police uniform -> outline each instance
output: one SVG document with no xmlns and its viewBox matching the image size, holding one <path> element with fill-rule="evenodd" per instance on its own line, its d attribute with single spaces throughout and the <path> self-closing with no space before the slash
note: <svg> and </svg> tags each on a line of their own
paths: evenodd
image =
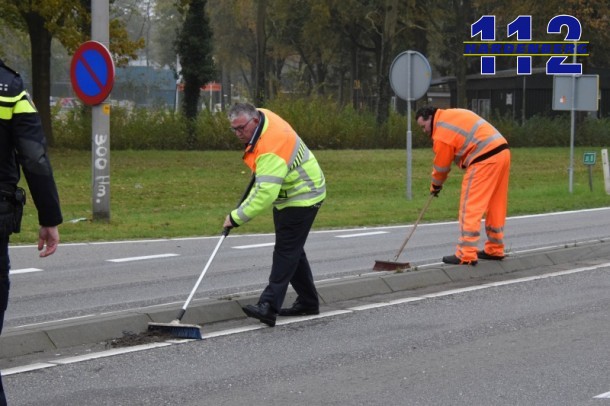
<svg viewBox="0 0 610 406">
<path fill-rule="evenodd" d="M 53 227 L 63 222 L 57 190 L 47 152 L 47 146 L 39 115 L 25 89 L 20 75 L 8 67 L 0 59 L 0 332 L 1 332 L 8 300 L 10 282 L 9 278 L 10 262 L 8 253 L 9 235 L 19 231 L 20 213 L 24 199 L 23 190 L 17 187 L 20 179 L 20 170 L 23 171 L 34 204 L 38 212 L 38 218 L 40 226 Z M 6 404 L 3 388 L 0 380 L 0 406 Z"/>
</svg>

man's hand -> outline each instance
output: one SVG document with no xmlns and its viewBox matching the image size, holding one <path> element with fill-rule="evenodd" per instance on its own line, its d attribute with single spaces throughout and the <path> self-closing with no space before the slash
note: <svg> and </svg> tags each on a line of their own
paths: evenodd
<svg viewBox="0 0 610 406">
<path fill-rule="evenodd" d="M 430 194 L 436 197 L 438 197 L 439 194 L 443 186 L 432 184 L 431 183 Z"/>
<path fill-rule="evenodd" d="M 223 227 L 224 228 L 228 228 L 230 229 L 234 227 L 233 223 L 231 221 L 230 215 L 227 215 L 227 216 L 224 222 Z"/>
<path fill-rule="evenodd" d="M 38 246 L 38 250 L 41 251 L 40 257 L 46 257 L 52 255 L 56 250 L 60 240 L 57 226 L 49 227 L 41 226 L 39 232 Z"/>
</svg>

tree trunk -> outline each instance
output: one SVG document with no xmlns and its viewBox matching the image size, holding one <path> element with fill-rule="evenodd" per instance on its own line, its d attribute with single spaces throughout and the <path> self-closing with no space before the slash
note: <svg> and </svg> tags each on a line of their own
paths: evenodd
<svg viewBox="0 0 610 406">
<path fill-rule="evenodd" d="M 350 49 L 350 55 L 351 59 L 349 80 L 350 80 L 349 86 L 353 109 L 359 112 L 360 108 L 360 103 L 359 99 L 360 91 L 360 86 L 358 66 L 358 49 L 356 45 L 352 43 Z"/>
<path fill-rule="evenodd" d="M 395 36 L 397 19 L 398 0 L 386 0 L 385 17 L 383 31 L 383 36 L 381 39 L 381 49 L 379 53 L 378 74 L 378 95 L 376 113 L 377 124 L 382 124 L 386 122 L 389 116 L 389 109 L 391 94 L 390 90 L 389 75 L 390 62 L 392 50 L 392 44 Z"/>
<path fill-rule="evenodd" d="M 257 46 L 256 69 L 255 92 L 255 104 L 258 106 L 262 106 L 266 99 L 266 68 L 265 64 L 266 58 L 266 45 L 265 20 L 267 0 L 258 0 L 257 5 L 257 15 L 256 36 Z"/>
<path fill-rule="evenodd" d="M 456 68 L 457 90 L 457 107 L 468 108 L 466 89 L 467 61 L 461 52 L 456 52 L 463 40 L 467 40 L 466 35 L 469 32 L 471 17 L 473 13 L 470 0 L 453 1 L 456 17 L 456 26 L 462 30 L 457 31 L 462 34 L 456 36 L 456 44 L 453 44 L 455 49 L 451 50 L 451 52 L 454 58 L 454 65 Z"/>
<path fill-rule="evenodd" d="M 35 13 L 28 13 L 23 16 L 28 26 L 31 48 L 32 80 L 32 86 L 33 92 L 32 97 L 41 118 L 43 128 L 47 141 L 48 145 L 53 146 L 54 140 L 51 123 L 50 94 L 51 83 L 50 76 L 51 46 L 52 38 L 52 34 L 44 28 L 44 21 L 42 17 Z"/>
</svg>

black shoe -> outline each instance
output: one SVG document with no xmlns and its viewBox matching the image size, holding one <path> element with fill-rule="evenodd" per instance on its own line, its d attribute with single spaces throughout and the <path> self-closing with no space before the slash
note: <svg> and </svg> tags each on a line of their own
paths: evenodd
<svg viewBox="0 0 610 406">
<path fill-rule="evenodd" d="M 451 255 L 453 256 L 445 256 L 442 258 L 442 262 L 447 264 L 462 265 L 469 265 L 476 266 L 478 262 L 477 260 L 469 261 L 464 261 L 459 258 L 455 255 Z"/>
<path fill-rule="evenodd" d="M 279 316 L 294 316 L 315 315 L 319 315 L 319 307 L 307 307 L 302 304 L 296 300 L 290 308 L 282 308 L 279 312 Z"/>
<path fill-rule="evenodd" d="M 271 327 L 274 327 L 276 322 L 276 314 L 271 308 L 270 304 L 265 302 L 266 303 L 260 303 L 256 305 L 248 305 L 241 308 L 247 316 L 250 317 L 255 318 Z"/>
<path fill-rule="evenodd" d="M 480 250 L 482 251 L 478 251 L 477 254 L 479 259 L 490 260 L 495 260 L 500 261 L 504 259 L 506 257 L 504 256 L 499 256 L 487 254 L 484 250 Z"/>
</svg>

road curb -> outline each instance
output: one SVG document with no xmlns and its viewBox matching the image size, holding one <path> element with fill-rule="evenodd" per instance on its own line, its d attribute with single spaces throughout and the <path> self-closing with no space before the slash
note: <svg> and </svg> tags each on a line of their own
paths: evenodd
<svg viewBox="0 0 610 406">
<path fill-rule="evenodd" d="M 316 282 L 322 305 L 331 305 L 338 302 L 412 290 L 420 288 L 457 282 L 475 281 L 491 277 L 527 270 L 541 270 L 569 264 L 591 264 L 602 263 L 610 259 L 610 242 L 597 241 L 527 253 L 516 253 L 501 261 L 479 261 L 478 266 L 431 265 L 400 273 L 392 272 L 373 272 L 365 269 L 361 275 Z M 127 334 L 138 334 L 147 331 L 149 322 L 168 322 L 175 319 L 180 307 L 175 305 L 156 306 L 134 311 L 84 317 L 76 320 L 42 323 L 35 326 L 7 328 L 0 338 L 0 358 L 8 358 L 88 344 L 99 343 L 123 337 Z M 189 324 L 207 324 L 246 318 L 240 307 L 257 301 L 260 292 L 223 297 L 193 300 L 182 321 Z M 285 301 L 290 304 L 296 297 L 290 289 Z"/>
</svg>

